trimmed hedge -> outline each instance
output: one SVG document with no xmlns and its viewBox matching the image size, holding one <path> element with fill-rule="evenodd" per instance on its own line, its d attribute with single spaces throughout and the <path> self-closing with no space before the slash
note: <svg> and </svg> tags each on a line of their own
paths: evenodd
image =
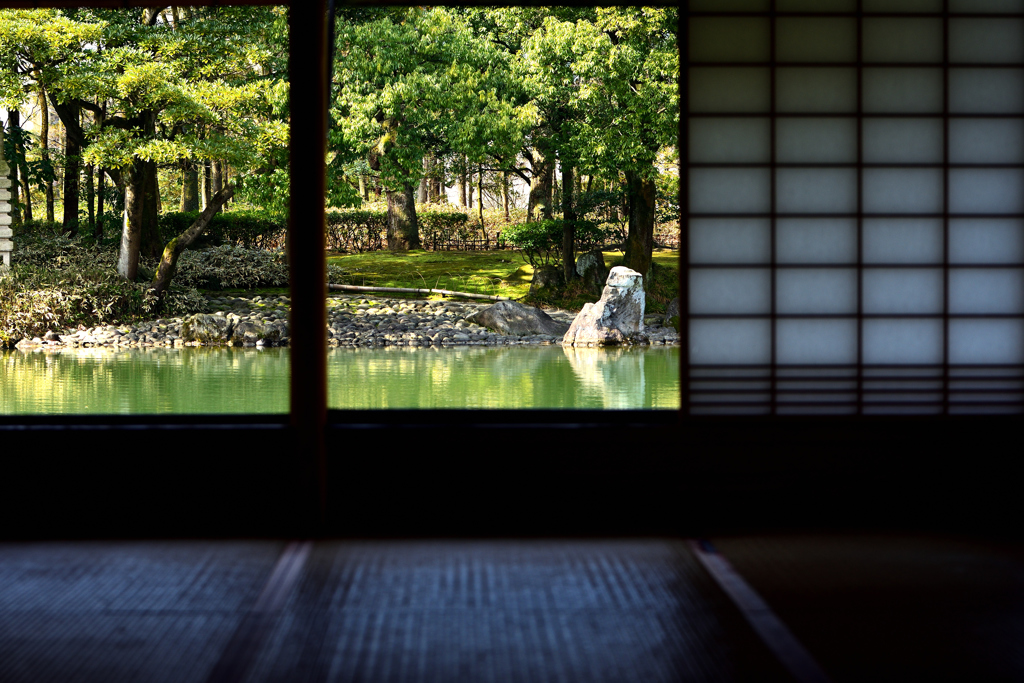
<svg viewBox="0 0 1024 683">
<path fill-rule="evenodd" d="M 502 233 L 503 239 L 514 248 L 535 268 L 544 265 L 554 265 L 562 260 L 562 238 L 566 221 L 559 219 L 552 219 L 511 226 Z M 609 232 L 594 221 L 586 220 L 573 221 L 575 228 L 575 249 L 579 253 L 604 245 L 609 236 Z"/>
<path fill-rule="evenodd" d="M 200 248 L 204 246 L 227 244 L 253 249 L 271 249 L 284 247 L 286 228 L 284 220 L 265 213 L 246 211 L 234 211 L 216 213 L 205 233 L 201 236 L 193 248 Z M 166 243 L 186 230 L 199 216 L 200 212 L 168 212 L 159 217 L 159 227 L 162 241 Z"/>
</svg>

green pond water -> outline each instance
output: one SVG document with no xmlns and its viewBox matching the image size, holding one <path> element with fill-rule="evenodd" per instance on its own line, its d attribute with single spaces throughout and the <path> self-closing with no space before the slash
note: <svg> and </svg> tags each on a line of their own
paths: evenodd
<svg viewBox="0 0 1024 683">
<path fill-rule="evenodd" d="M 551 347 L 499 347 L 332 349 L 328 354 L 329 406 L 336 409 L 461 408 L 675 409 L 679 407 L 679 348 L 578 349 Z M 33 414 L 284 413 L 288 410 L 289 349 L 208 348 L 111 350 L 93 348 L 57 351 L 0 351 L 0 415 Z"/>
</svg>

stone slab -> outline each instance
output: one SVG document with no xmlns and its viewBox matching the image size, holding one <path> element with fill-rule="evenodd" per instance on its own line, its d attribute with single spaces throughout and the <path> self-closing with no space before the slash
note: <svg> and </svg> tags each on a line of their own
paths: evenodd
<svg viewBox="0 0 1024 683">
<path fill-rule="evenodd" d="M 10 168 L 8 163 L 1 158 L 0 159 L 0 174 L 4 175 L 8 175 L 10 172 Z"/>
<path fill-rule="evenodd" d="M 12 199 L 11 193 L 9 189 L 0 189 L 0 201 L 6 201 Z"/>
<path fill-rule="evenodd" d="M 13 250 L 13 242 L 9 240 L 5 239 L 0 239 L 0 251 L 9 251 Z"/>
<path fill-rule="evenodd" d="M 12 225 L 12 217 L 8 214 L 0 213 L 0 225 Z"/>
<path fill-rule="evenodd" d="M 13 232 L 11 228 L 7 227 L 0 226 L 0 238 L 9 238 L 13 236 Z"/>
<path fill-rule="evenodd" d="M 10 265 L 10 252 L 4 251 L 0 251 L 0 264 L 9 267 Z"/>
<path fill-rule="evenodd" d="M 11 209 L 11 206 L 9 202 L 1 198 L 0 199 L 0 213 L 10 213 Z"/>
<path fill-rule="evenodd" d="M 10 178 L 6 177 L 0 177 L 0 188 L 4 189 L 12 187 L 12 182 Z"/>
</svg>

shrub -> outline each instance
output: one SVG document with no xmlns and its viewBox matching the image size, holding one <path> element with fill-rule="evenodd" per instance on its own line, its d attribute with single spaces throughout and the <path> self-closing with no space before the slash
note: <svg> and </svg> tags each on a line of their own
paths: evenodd
<svg viewBox="0 0 1024 683">
<path fill-rule="evenodd" d="M 194 289 L 176 287 L 167 293 L 162 302 L 150 292 L 149 283 L 124 281 L 116 273 L 117 250 L 101 246 L 84 246 L 80 241 L 59 237 L 46 240 L 23 239 L 16 243 L 16 257 L 9 271 L 0 276 L 0 345 L 11 345 L 26 337 L 40 336 L 48 330 L 67 330 L 81 325 L 89 327 L 151 317 L 158 314 L 178 315 L 206 310 L 206 299 Z"/>
<path fill-rule="evenodd" d="M 562 240 L 565 223 L 561 218 L 527 223 L 507 228 L 503 233 L 504 239 L 512 246 L 535 268 L 544 265 L 554 265 L 562 260 Z M 581 220 L 575 222 L 575 248 L 579 253 L 604 244 L 608 234 L 606 230 L 593 221 Z"/>
<path fill-rule="evenodd" d="M 469 225 L 469 216 L 465 213 L 422 208 L 417 213 L 421 242 L 425 245 L 435 249 L 440 245 L 446 245 L 464 243 L 473 237 L 473 231 Z"/>
<path fill-rule="evenodd" d="M 289 285 L 288 267 L 282 251 L 270 251 L 224 245 L 206 249 L 184 251 L 179 259 L 173 282 L 179 286 L 187 288 L 220 289 L 234 288 L 243 289 L 255 289 L 261 287 L 284 287 Z"/>
</svg>

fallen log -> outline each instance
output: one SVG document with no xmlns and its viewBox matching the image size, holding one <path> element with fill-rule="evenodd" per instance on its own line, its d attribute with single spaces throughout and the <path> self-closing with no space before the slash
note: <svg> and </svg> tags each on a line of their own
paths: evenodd
<svg viewBox="0 0 1024 683">
<path fill-rule="evenodd" d="M 495 301 L 511 301 L 511 299 L 503 297 L 488 295 L 453 291 L 449 290 L 432 288 L 428 289 L 382 287 L 372 286 L 363 286 L 332 284 L 328 284 L 328 290 L 359 292 L 394 293 L 425 294 L 439 294 L 443 296 L 453 296 L 465 298 L 480 299 Z"/>
</svg>

